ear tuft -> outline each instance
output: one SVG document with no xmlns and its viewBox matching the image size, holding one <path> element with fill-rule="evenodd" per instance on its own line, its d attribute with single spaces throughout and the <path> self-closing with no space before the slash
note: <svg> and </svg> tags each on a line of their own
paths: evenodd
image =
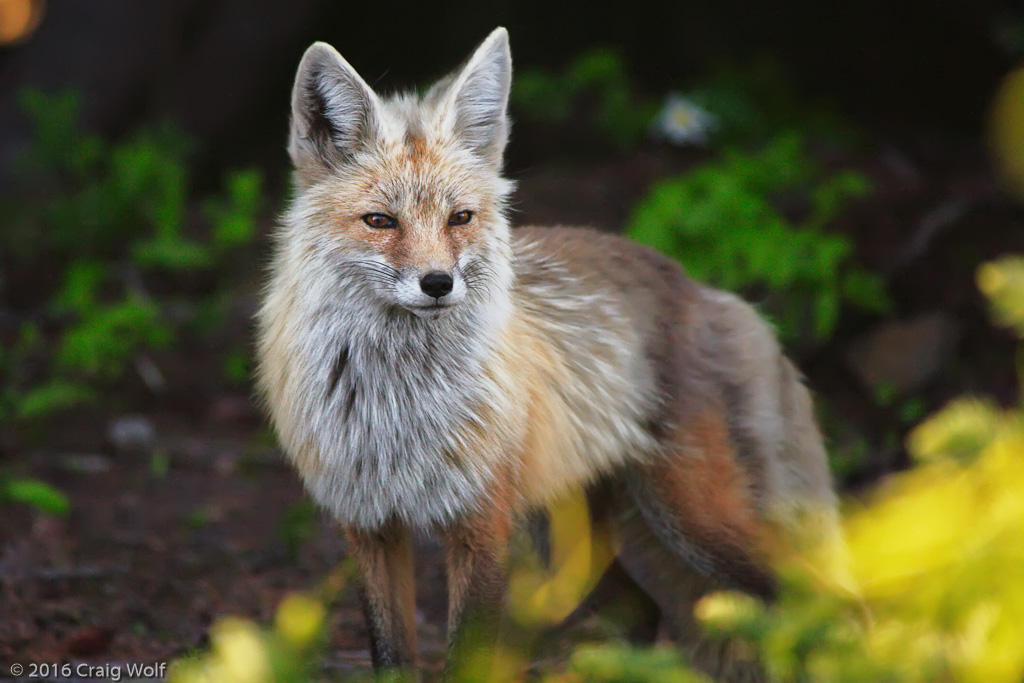
<svg viewBox="0 0 1024 683">
<path fill-rule="evenodd" d="M 332 46 L 318 41 L 307 49 L 299 65 L 292 92 L 292 117 L 288 150 L 299 174 L 320 174 L 326 169 L 338 167 L 353 155 L 376 135 L 379 103 L 372 90 L 344 58 Z"/>
<path fill-rule="evenodd" d="M 500 167 L 508 136 L 509 124 L 507 105 L 511 85 L 512 65 L 507 30 L 499 26 L 483 41 L 460 72 L 441 81 L 428 93 L 427 100 L 432 96 L 445 98 L 442 110 L 446 122 L 471 150 L 487 161 Z"/>
</svg>

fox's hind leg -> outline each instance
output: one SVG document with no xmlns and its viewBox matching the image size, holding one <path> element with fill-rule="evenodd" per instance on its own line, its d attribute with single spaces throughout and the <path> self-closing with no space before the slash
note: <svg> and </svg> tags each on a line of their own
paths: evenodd
<svg viewBox="0 0 1024 683">
<path fill-rule="evenodd" d="M 721 587 L 715 580 L 698 572 L 658 538 L 642 516 L 627 502 L 616 518 L 619 554 L 618 561 L 637 587 L 621 599 L 650 600 L 659 607 L 661 619 L 661 632 L 685 652 L 695 667 L 720 681 L 732 683 L 761 683 L 768 680 L 763 668 L 747 647 L 728 638 L 719 638 L 703 633 L 694 616 L 695 603 L 707 593 Z"/>
<path fill-rule="evenodd" d="M 773 598 L 776 588 L 775 580 L 762 553 L 764 525 L 758 512 L 752 484 L 737 457 L 723 411 L 712 401 L 668 434 L 661 452 L 653 455 L 647 462 L 631 466 L 625 476 L 630 498 L 648 526 L 661 542 L 700 573 L 713 579 L 725 587 L 737 588 L 764 598 Z"/>
<path fill-rule="evenodd" d="M 350 551 L 356 559 L 362 580 L 361 597 L 371 639 L 371 655 L 375 670 L 392 669 L 416 670 L 417 662 L 417 643 L 415 617 L 415 592 L 411 532 L 403 525 L 395 523 L 375 532 L 368 532 L 350 528 L 346 532 Z"/>
</svg>

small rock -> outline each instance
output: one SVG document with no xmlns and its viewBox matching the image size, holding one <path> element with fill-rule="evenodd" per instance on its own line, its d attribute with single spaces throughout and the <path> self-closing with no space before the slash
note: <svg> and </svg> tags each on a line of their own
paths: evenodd
<svg viewBox="0 0 1024 683">
<path fill-rule="evenodd" d="M 141 455 L 147 455 L 153 452 L 156 438 L 155 427 L 149 419 L 141 415 L 128 415 L 113 419 L 107 426 L 107 437 L 118 454 Z"/>
<path fill-rule="evenodd" d="M 139 354 L 134 359 L 134 365 L 140 377 L 149 389 L 154 393 L 158 394 L 162 392 L 166 389 L 166 381 L 162 372 L 152 359 L 148 356 L 144 354 Z"/>
<path fill-rule="evenodd" d="M 919 315 L 907 320 L 883 322 L 873 330 L 853 342 L 847 355 L 847 360 L 851 368 L 865 385 L 874 391 L 890 388 L 900 394 L 907 394 L 922 388 L 935 378 L 953 357 L 959 342 L 960 326 L 949 314 L 939 311 Z"/>
</svg>

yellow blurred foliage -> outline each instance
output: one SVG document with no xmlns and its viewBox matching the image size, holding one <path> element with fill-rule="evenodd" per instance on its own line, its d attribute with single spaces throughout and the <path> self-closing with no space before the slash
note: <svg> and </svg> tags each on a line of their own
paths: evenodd
<svg viewBox="0 0 1024 683">
<path fill-rule="evenodd" d="M 306 594 L 293 594 L 286 597 L 278 607 L 274 630 L 265 630 L 250 621 L 234 617 L 220 618 L 211 629 L 211 651 L 203 655 L 178 661 L 171 668 L 169 676 L 170 683 L 285 683 L 308 680 L 308 668 L 311 651 L 321 643 L 326 619 L 326 608 L 322 602 Z"/>
<path fill-rule="evenodd" d="M 977 279 L 980 290 L 989 298 L 995 319 L 998 323 L 1014 329 L 1024 337 L 1024 257 L 1007 257 L 983 265 L 979 270 Z"/>
<path fill-rule="evenodd" d="M 1019 68 L 1005 76 L 992 107 L 990 118 L 990 146 L 997 165 L 1008 187 L 1018 193 L 1024 195 L 1024 68 Z"/>
<path fill-rule="evenodd" d="M 551 560 L 549 569 L 537 558 L 517 566 L 510 577 L 509 603 L 511 615 L 522 625 L 532 627 L 556 623 L 567 617 L 592 589 L 615 556 L 605 529 L 592 525 L 586 498 L 582 491 L 574 490 L 549 507 Z"/>
<path fill-rule="evenodd" d="M 317 638 L 324 628 L 326 617 L 326 610 L 322 603 L 308 595 L 296 593 L 289 596 L 284 599 L 278 608 L 275 621 L 275 630 L 288 645 L 297 650 L 302 650 L 316 643 Z"/>
<path fill-rule="evenodd" d="M 224 683 L 269 683 L 272 669 L 263 634 L 257 626 L 244 620 L 229 617 L 218 622 L 212 629 L 211 637 L 215 657 L 218 664 L 216 679 Z"/>
<path fill-rule="evenodd" d="M 758 648 L 774 678 L 784 681 L 956 681 L 994 683 L 1024 681 L 1024 494 L 1024 412 L 1020 407 L 1004 411 L 991 401 L 961 397 L 917 427 L 908 437 L 908 448 L 919 466 L 892 477 L 856 508 L 848 510 L 843 525 L 845 539 L 780 559 L 785 588 L 778 604 L 769 609 L 747 598 L 715 595 L 703 600 L 696 615 L 713 630 L 749 638 Z M 980 288 L 989 296 L 997 319 L 1024 334 L 1024 259 L 1010 258 L 984 265 L 978 275 Z M 839 556 L 848 558 L 843 568 L 833 560 Z"/>
</svg>

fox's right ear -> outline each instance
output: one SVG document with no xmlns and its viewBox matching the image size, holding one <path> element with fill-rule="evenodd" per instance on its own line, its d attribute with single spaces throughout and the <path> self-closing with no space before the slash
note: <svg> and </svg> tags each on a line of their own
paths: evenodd
<svg viewBox="0 0 1024 683">
<path fill-rule="evenodd" d="M 331 45 L 317 41 L 307 49 L 300 63 L 292 92 L 292 110 L 288 150 L 301 182 L 306 185 L 322 175 L 325 171 L 342 165 L 365 145 L 377 136 L 379 102 L 377 96 L 345 59 Z"/>
<path fill-rule="evenodd" d="M 476 154 L 500 168 L 503 154 L 508 138 L 509 122 L 507 111 L 511 83 L 512 65 L 507 30 L 499 26 L 483 41 L 460 71 L 441 80 L 427 92 L 423 100 L 439 108 L 442 122 Z"/>
</svg>

